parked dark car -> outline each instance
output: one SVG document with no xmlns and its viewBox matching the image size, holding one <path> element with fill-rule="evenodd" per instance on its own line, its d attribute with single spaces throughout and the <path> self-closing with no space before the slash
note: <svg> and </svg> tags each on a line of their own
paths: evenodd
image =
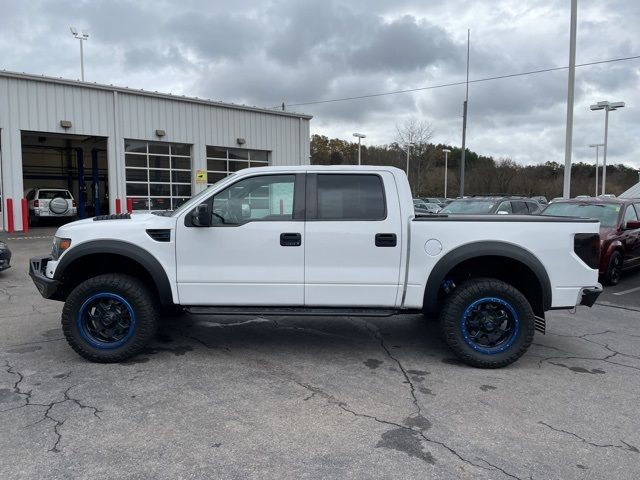
<svg viewBox="0 0 640 480">
<path fill-rule="evenodd" d="M 640 266 L 640 200 L 594 197 L 566 200 L 555 200 L 543 211 L 542 215 L 579 217 L 584 218 L 596 218 L 600 220 L 601 254 L 599 265 L 599 271 L 602 283 L 609 285 L 615 285 L 619 283 L 623 271 Z"/>
<path fill-rule="evenodd" d="M 434 204 L 439 206 L 440 208 L 444 207 L 445 203 L 445 199 L 444 198 L 436 197 L 420 197 L 421 200 L 428 204 Z"/>
<path fill-rule="evenodd" d="M 539 203 L 531 199 L 520 197 L 510 197 L 479 196 L 456 199 L 442 209 L 439 213 L 446 214 L 470 214 L 474 215 L 481 214 L 512 214 L 523 215 L 538 214 L 542 209 Z"/>
<path fill-rule="evenodd" d="M 11 252 L 8 247 L 4 242 L 0 241 L 0 271 L 10 268 Z"/>
</svg>

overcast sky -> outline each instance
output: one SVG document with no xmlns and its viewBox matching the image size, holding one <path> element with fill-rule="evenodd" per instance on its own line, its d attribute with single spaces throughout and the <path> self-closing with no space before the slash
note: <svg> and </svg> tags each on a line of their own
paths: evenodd
<svg viewBox="0 0 640 480">
<path fill-rule="evenodd" d="M 85 80 L 265 107 L 398 90 L 465 80 L 466 28 L 471 28 L 471 79 L 568 65 L 570 0 L 451 0 L 435 2 L 421 0 L 277 1 L 223 0 L 144 1 L 0 0 L 0 69 L 71 78 L 79 78 L 79 48 L 69 31 L 69 25 L 88 29 L 90 36 L 85 48 Z M 478 153 L 511 158 L 520 163 L 563 162 L 566 112 L 567 70 L 470 85 L 467 146 Z M 464 87 L 454 87 L 349 101 L 292 107 L 295 111 L 313 114 L 312 132 L 353 140 L 351 132 L 367 133 L 366 142 L 381 144 L 393 141 L 395 125 L 412 117 L 432 122 L 435 141 L 460 146 Z M 625 101 L 628 107 L 610 115 L 609 161 L 640 167 L 636 141 L 640 138 L 640 60 L 577 68 L 574 134 L 574 161 L 594 162 L 594 152 L 587 145 L 603 141 L 604 112 L 590 112 L 589 105 L 601 100 Z M 640 54 L 640 2 L 633 0 L 578 0 L 577 64 Z"/>
</svg>

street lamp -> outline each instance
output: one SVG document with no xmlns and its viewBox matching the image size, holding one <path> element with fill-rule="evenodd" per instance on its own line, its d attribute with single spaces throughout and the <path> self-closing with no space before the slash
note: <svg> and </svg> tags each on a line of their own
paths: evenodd
<svg viewBox="0 0 640 480">
<path fill-rule="evenodd" d="M 451 151 L 450 149 L 445 149 L 441 150 L 445 153 L 445 160 L 444 181 L 444 198 L 446 201 L 447 195 L 447 183 L 448 163 L 448 154 L 452 152 Z"/>
<path fill-rule="evenodd" d="M 366 138 L 366 135 L 361 133 L 353 133 L 353 136 L 358 138 L 358 165 L 361 165 L 361 139 Z"/>
<path fill-rule="evenodd" d="M 605 195 L 606 183 L 606 164 L 607 156 L 608 134 L 608 120 L 609 112 L 616 110 L 625 106 L 625 102 L 614 102 L 602 101 L 590 106 L 590 109 L 594 111 L 597 110 L 605 110 L 605 129 L 603 149 L 603 163 L 602 186 L 602 195 Z"/>
<path fill-rule="evenodd" d="M 74 27 L 70 27 L 70 30 L 73 36 L 80 41 L 80 49 L 81 71 L 81 81 L 85 82 L 84 81 L 84 70 L 83 49 L 83 42 L 88 39 L 89 35 L 86 31 L 79 31 Z"/>
<path fill-rule="evenodd" d="M 588 147 L 595 148 L 596 148 L 595 179 L 595 195 L 597 198 L 598 194 L 598 186 L 599 166 L 599 160 L 598 155 L 599 151 L 599 147 L 604 146 L 604 144 L 592 144 Z"/>
</svg>

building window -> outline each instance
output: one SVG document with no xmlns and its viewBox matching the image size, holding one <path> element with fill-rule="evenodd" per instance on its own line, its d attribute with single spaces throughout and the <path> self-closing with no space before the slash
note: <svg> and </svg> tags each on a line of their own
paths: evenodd
<svg viewBox="0 0 640 480">
<path fill-rule="evenodd" d="M 269 163 L 269 151 L 209 146 L 206 147 L 207 165 L 207 178 L 209 185 L 213 184 L 231 174 L 237 171 L 245 168 L 267 166 Z"/>
<path fill-rule="evenodd" d="M 126 197 L 133 200 L 133 210 L 145 210 L 150 211 L 175 209 L 191 197 L 191 166 L 190 145 L 142 141 L 125 139 Z"/>
</svg>

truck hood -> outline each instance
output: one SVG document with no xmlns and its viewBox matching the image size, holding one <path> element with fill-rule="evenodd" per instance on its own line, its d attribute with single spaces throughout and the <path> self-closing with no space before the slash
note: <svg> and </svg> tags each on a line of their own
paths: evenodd
<svg viewBox="0 0 640 480">
<path fill-rule="evenodd" d="M 56 231 L 56 236 L 64 238 L 72 238 L 80 236 L 86 238 L 100 239 L 101 238 L 119 238 L 126 239 L 128 232 L 143 231 L 147 229 L 174 229 L 175 225 L 176 219 L 172 217 L 160 216 L 148 213 L 133 213 L 130 218 L 95 220 L 94 218 L 90 218 L 79 220 L 62 226 Z"/>
</svg>

